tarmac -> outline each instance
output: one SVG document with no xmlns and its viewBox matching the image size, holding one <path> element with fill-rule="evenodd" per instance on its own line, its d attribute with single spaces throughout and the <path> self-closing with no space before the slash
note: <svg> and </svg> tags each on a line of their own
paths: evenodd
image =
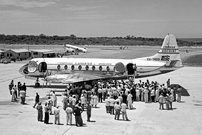
<svg viewBox="0 0 202 135">
<path fill-rule="evenodd" d="M 66 116 L 62 108 L 61 96 L 58 96 L 58 103 L 60 107 L 60 117 L 61 125 L 57 125 L 53 124 L 54 118 L 51 114 L 49 124 L 45 124 L 37 121 L 37 110 L 33 107 L 34 103 L 35 93 L 38 92 L 42 101 L 45 101 L 50 90 L 64 90 L 64 86 L 53 85 L 49 87 L 35 88 L 33 87 L 35 80 L 26 79 L 18 73 L 19 68 L 24 65 L 22 62 L 6 64 L 0 64 L 0 129 L 0 134 L 3 135 L 70 135 L 163 135 L 202 135 L 202 91 L 201 89 L 202 67 L 185 67 L 167 74 L 140 79 L 144 82 L 147 78 L 151 81 L 156 81 L 162 84 L 166 82 L 169 77 L 172 84 L 177 84 L 182 86 L 187 91 L 190 96 L 183 96 L 181 103 L 175 102 L 173 104 L 173 110 L 159 110 L 159 104 L 157 103 L 134 102 L 133 105 L 136 109 L 130 110 L 126 110 L 130 121 L 123 121 L 121 116 L 121 120 L 114 120 L 114 115 L 110 115 L 105 112 L 105 103 L 99 103 L 97 108 L 92 109 L 91 123 L 86 121 L 86 112 L 82 112 L 82 117 L 85 124 L 83 127 L 69 126 L 67 125 L 65 120 Z M 25 82 L 27 86 L 27 90 L 26 105 L 22 105 L 19 103 L 10 102 L 11 98 L 8 87 L 9 83 L 13 79 L 16 85 L 18 81 Z M 73 125 L 75 122 L 73 116 Z M 42 80 L 40 84 L 44 84 Z"/>
</svg>

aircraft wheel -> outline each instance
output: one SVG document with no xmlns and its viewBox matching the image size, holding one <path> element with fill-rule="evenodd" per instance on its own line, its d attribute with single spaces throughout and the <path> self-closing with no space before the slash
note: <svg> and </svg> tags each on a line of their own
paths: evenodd
<svg viewBox="0 0 202 135">
<path fill-rule="evenodd" d="M 35 87 L 40 87 L 40 83 L 35 83 Z"/>
</svg>

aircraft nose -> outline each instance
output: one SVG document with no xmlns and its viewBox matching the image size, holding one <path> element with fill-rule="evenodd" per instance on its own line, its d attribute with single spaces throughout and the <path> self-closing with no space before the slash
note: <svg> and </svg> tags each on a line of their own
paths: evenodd
<svg viewBox="0 0 202 135">
<path fill-rule="evenodd" d="M 26 64 L 20 68 L 19 71 L 20 74 L 25 75 L 29 73 L 28 70 L 28 64 Z"/>
</svg>

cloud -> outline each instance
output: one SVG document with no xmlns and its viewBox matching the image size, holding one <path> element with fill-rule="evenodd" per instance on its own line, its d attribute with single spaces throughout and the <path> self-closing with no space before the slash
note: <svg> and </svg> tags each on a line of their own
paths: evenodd
<svg viewBox="0 0 202 135">
<path fill-rule="evenodd" d="M 42 7 L 46 7 L 54 4 L 59 0 L 0 0 L 0 6 L 5 6 L 3 7 L 8 6 L 13 6 L 25 8 L 29 8 Z"/>
<path fill-rule="evenodd" d="M 80 12 L 81 11 L 86 11 L 91 10 L 97 8 L 95 7 L 80 6 L 76 6 L 78 7 L 74 6 L 70 6 L 66 8 L 64 8 L 64 10 L 71 11 L 76 11 Z"/>
<path fill-rule="evenodd" d="M 0 19 L 2 24 L 3 22 L 6 23 L 21 22 L 32 22 L 33 20 L 36 21 L 36 18 L 40 19 L 39 15 L 31 12 L 26 11 L 12 10 L 2 10 L 4 11 L 0 11 Z"/>
</svg>

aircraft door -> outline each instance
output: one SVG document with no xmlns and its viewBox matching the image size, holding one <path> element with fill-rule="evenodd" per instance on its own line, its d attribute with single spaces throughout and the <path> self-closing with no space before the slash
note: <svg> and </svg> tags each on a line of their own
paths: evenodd
<svg viewBox="0 0 202 135">
<path fill-rule="evenodd" d="M 136 73 L 136 65 L 132 63 L 128 63 L 126 66 L 127 71 L 129 76 L 132 76 L 130 75 L 134 76 Z"/>
<path fill-rule="evenodd" d="M 41 62 L 38 67 L 39 72 L 46 72 L 47 68 L 47 63 L 45 62 Z"/>
</svg>

